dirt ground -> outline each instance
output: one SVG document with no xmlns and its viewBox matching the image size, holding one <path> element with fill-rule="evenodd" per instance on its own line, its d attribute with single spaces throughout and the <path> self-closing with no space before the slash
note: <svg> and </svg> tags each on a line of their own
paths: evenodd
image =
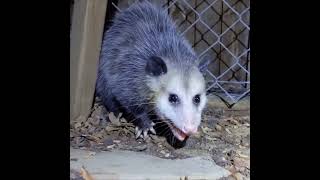
<svg viewBox="0 0 320 180">
<path fill-rule="evenodd" d="M 163 158 L 168 158 L 172 159 L 179 158 L 186 158 L 191 156 L 208 155 L 219 165 L 229 170 L 233 174 L 223 180 L 230 180 L 234 179 L 239 180 L 246 179 L 250 179 L 250 121 L 249 110 L 235 110 L 224 108 L 213 107 L 209 102 L 204 112 L 199 133 L 194 136 L 189 138 L 185 146 L 179 149 L 175 149 L 166 142 L 165 138 L 153 135 L 145 141 L 140 139 L 136 140 L 134 132 L 135 132 L 134 126 L 123 118 L 116 117 L 111 113 L 106 112 L 105 108 L 98 101 L 94 105 L 90 118 L 81 122 L 71 123 L 70 136 L 70 144 L 74 148 L 86 149 L 92 151 L 92 153 L 100 151 L 109 151 L 117 149 L 123 150 L 138 151 Z M 71 179 L 76 179 L 76 172 L 71 170 Z"/>
</svg>

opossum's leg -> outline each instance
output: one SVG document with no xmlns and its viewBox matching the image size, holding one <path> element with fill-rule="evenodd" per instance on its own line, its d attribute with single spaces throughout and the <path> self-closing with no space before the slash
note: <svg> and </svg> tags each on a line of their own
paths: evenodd
<svg viewBox="0 0 320 180">
<path fill-rule="evenodd" d="M 115 96 L 111 95 L 107 96 L 102 99 L 103 103 L 105 106 L 108 112 L 113 112 L 115 116 L 118 116 L 120 112 L 120 103 L 116 100 Z"/>
<path fill-rule="evenodd" d="M 140 137 L 144 139 L 147 138 L 148 131 L 149 131 L 154 134 L 156 134 L 156 133 L 153 127 L 155 125 L 149 117 L 148 115 L 148 111 L 146 111 L 146 108 L 140 107 L 136 108 L 130 108 L 129 110 L 135 117 L 132 121 L 132 122 L 136 127 L 136 138 L 138 138 Z"/>
<path fill-rule="evenodd" d="M 139 116 L 137 120 L 133 122 L 136 126 L 136 130 L 135 128 L 136 134 L 136 138 L 142 137 L 140 138 L 146 139 L 149 131 L 154 134 L 156 134 L 156 133 L 153 127 L 156 124 L 152 122 L 148 116 L 148 114 L 144 112 L 143 113 L 138 115 Z"/>
</svg>

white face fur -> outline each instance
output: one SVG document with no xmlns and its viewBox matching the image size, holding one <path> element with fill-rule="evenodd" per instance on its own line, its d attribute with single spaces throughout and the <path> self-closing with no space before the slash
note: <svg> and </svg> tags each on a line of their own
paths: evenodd
<svg viewBox="0 0 320 180">
<path fill-rule="evenodd" d="M 169 126 L 176 138 L 182 141 L 188 136 L 196 133 L 200 124 L 202 111 L 205 106 L 207 100 L 205 92 L 205 83 L 204 79 L 202 75 L 196 67 L 190 73 L 189 77 L 185 78 L 183 74 L 176 71 L 170 71 L 149 84 L 158 93 L 155 100 L 157 112 L 161 119 L 168 119 L 172 122 L 174 126 Z"/>
</svg>

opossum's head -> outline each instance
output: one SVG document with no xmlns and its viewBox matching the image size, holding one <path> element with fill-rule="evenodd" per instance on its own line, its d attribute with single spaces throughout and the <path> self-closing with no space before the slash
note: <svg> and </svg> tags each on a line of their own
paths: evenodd
<svg viewBox="0 0 320 180">
<path fill-rule="evenodd" d="M 163 121 L 167 123 L 175 137 L 181 141 L 183 141 L 186 137 L 196 133 L 200 124 L 202 111 L 205 106 L 206 102 L 205 80 L 197 64 L 184 66 L 182 65 L 175 65 L 159 57 L 153 57 L 148 60 L 146 67 L 148 85 L 154 94 L 153 97 L 157 114 Z"/>
</svg>

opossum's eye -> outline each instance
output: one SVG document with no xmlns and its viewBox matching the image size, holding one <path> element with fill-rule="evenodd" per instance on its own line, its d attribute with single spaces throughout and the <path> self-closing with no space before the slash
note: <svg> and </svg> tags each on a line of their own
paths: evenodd
<svg viewBox="0 0 320 180">
<path fill-rule="evenodd" d="M 175 104 L 179 103 L 179 99 L 177 95 L 175 94 L 170 94 L 168 99 L 170 103 Z"/>
<path fill-rule="evenodd" d="M 194 96 L 193 100 L 194 104 L 198 105 L 200 102 L 200 95 L 198 94 L 195 96 Z"/>
</svg>

